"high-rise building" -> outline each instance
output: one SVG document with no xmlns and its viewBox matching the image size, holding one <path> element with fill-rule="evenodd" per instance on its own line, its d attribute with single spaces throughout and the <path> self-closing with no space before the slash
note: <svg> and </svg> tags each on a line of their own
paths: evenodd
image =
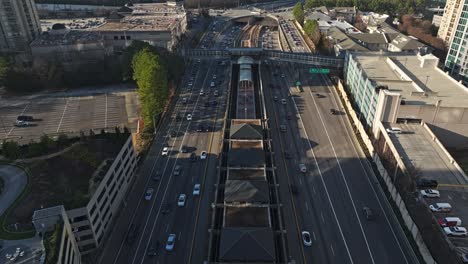
<svg viewBox="0 0 468 264">
<path fill-rule="evenodd" d="M 441 20 L 438 35 L 439 38 L 443 39 L 446 44 L 450 43 L 452 34 L 455 28 L 460 15 L 460 7 L 466 0 L 448 0 L 446 3 L 443 16 Z"/>
<path fill-rule="evenodd" d="M 448 44 L 448 51 L 447 58 L 445 63 L 445 67 L 455 79 L 463 81 L 466 85 L 468 82 L 468 27 L 468 0 L 464 0 L 459 7 L 459 14 L 457 19 L 455 23 L 454 29 L 450 38 L 450 42 Z"/>
<path fill-rule="evenodd" d="M 36 6 L 34 0 L 0 0 L 0 52 L 13 53 L 18 53 L 28 51 L 29 47 L 29 43 L 41 33 L 40 21 L 37 12 Z"/>
</svg>

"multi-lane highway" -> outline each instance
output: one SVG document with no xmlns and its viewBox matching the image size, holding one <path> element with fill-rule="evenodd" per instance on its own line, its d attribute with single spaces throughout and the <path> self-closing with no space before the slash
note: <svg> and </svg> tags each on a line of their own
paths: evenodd
<svg viewBox="0 0 468 264">
<path fill-rule="evenodd" d="M 230 78 L 230 62 L 210 61 L 192 61 L 189 65 L 175 102 L 165 115 L 154 137 L 154 141 L 141 169 L 138 179 L 130 193 L 126 205 L 122 210 L 112 233 L 108 239 L 99 263 L 190 263 L 201 263 L 207 251 L 206 244 L 198 241 L 206 241 L 210 213 L 209 206 L 213 196 L 217 159 L 219 151 L 222 125 L 226 106 L 227 89 Z M 169 234 L 176 234 L 174 251 L 164 250 Z M 177 201 L 180 194 L 186 194 L 185 206 L 179 207 Z M 149 201 L 143 198 L 148 187 L 155 191 Z M 201 195 L 193 195 L 194 184 L 201 184 Z M 161 155 L 164 147 L 169 147 L 169 153 L 166 157 Z M 207 159 L 201 159 L 201 151 L 208 151 Z M 190 157 L 193 152 L 197 156 L 194 162 Z M 174 173 L 180 165 L 180 174 Z M 187 118 L 188 114 L 192 114 L 192 121 Z M 149 256 L 151 252 L 156 252 L 156 256 Z M 210 35 L 214 41 L 218 38 Z"/>
<path fill-rule="evenodd" d="M 285 207 L 285 215 L 293 215 L 298 225 L 297 229 L 310 231 L 313 238 L 313 247 L 302 247 L 304 263 L 411 263 L 405 246 L 401 245 L 390 222 L 394 219 L 387 215 L 387 205 L 375 187 L 371 174 L 373 173 L 358 145 L 335 92 L 328 84 L 325 77 L 320 75 L 307 75 L 307 68 L 288 64 L 270 63 L 262 67 L 262 78 L 267 109 L 270 114 L 269 121 L 272 128 L 273 146 L 275 150 L 275 160 L 280 180 L 280 186 L 283 186 L 282 197 Z M 370 207 L 376 216 L 372 221 L 367 221 L 362 212 L 363 207 Z M 299 80 L 303 83 L 302 92 L 295 89 L 292 84 Z M 301 163 L 306 165 L 308 171 L 302 174 L 298 168 Z M 279 130 L 281 125 L 286 126 L 286 132 Z M 331 114 L 331 109 L 337 109 L 336 114 Z M 294 234 L 287 237 L 294 239 Z M 291 198 L 289 206 L 287 197 Z"/>
</svg>

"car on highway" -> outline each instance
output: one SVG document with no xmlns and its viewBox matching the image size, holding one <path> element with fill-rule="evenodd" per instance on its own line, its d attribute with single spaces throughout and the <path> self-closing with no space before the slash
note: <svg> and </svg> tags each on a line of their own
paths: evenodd
<svg viewBox="0 0 468 264">
<path fill-rule="evenodd" d="M 285 74 L 281 74 L 281 78 L 285 78 Z"/>
<path fill-rule="evenodd" d="M 284 133 L 287 131 L 286 125 L 282 124 L 284 125 L 280 125 L 280 131 Z"/>
<path fill-rule="evenodd" d="M 191 121 L 193 117 L 192 118 L 192 114 L 187 114 L 186 119 L 188 120 L 186 121 Z"/>
<path fill-rule="evenodd" d="M 174 169 L 173 175 L 175 176 L 179 176 L 181 173 L 182 166 L 178 164 L 177 164 Z"/>
<path fill-rule="evenodd" d="M 166 244 L 165 249 L 168 251 L 173 251 L 175 244 L 176 239 L 176 235 L 174 234 L 169 234 Z"/>
<path fill-rule="evenodd" d="M 188 147 L 186 145 L 182 145 L 181 148 L 181 152 L 183 153 L 187 153 L 188 151 Z"/>
<path fill-rule="evenodd" d="M 420 190 L 421 195 L 426 198 L 436 198 L 440 197 L 440 192 L 438 190 L 428 189 L 423 189 L 425 190 Z"/>
<path fill-rule="evenodd" d="M 305 173 L 307 172 L 307 168 L 306 165 L 301 163 L 300 165 L 299 163 L 299 168 L 300 172 Z"/>
<path fill-rule="evenodd" d="M 310 234 L 308 231 L 302 231 L 301 233 L 304 246 L 311 246 L 312 244 L 312 242 Z"/>
<path fill-rule="evenodd" d="M 187 104 L 188 101 L 187 98 L 182 98 L 182 102 L 183 104 Z"/>
<path fill-rule="evenodd" d="M 456 226 L 452 227 L 446 227 L 444 228 L 444 232 L 449 236 L 467 236 L 468 234 L 467 229 L 464 227 L 459 227 Z"/>
<path fill-rule="evenodd" d="M 365 206 L 364 208 L 363 206 L 362 212 L 363 210 L 363 214 L 367 221 L 368 220 L 372 220 L 374 219 L 374 215 L 372 210 L 369 207 Z"/>
<path fill-rule="evenodd" d="M 215 90 L 214 92 L 214 96 L 217 97 L 219 96 L 219 94 L 218 90 Z"/>
<path fill-rule="evenodd" d="M 281 102 L 283 105 L 286 105 L 286 101 L 287 103 L 286 99 L 282 99 Z"/>
<path fill-rule="evenodd" d="M 161 173 L 160 171 L 156 171 L 152 176 L 152 180 L 157 181 L 159 181 L 161 178 Z"/>
<path fill-rule="evenodd" d="M 190 158 L 189 158 L 191 162 L 195 162 L 196 160 L 196 154 L 195 153 L 191 153 L 190 156 Z"/>
<path fill-rule="evenodd" d="M 202 88 L 199 93 L 199 95 L 203 96 L 204 94 L 204 90 Z"/>
<path fill-rule="evenodd" d="M 160 155 L 164 156 L 168 156 L 169 151 L 169 147 L 164 147 L 162 151 L 162 154 Z"/>
<path fill-rule="evenodd" d="M 278 101 L 278 97 L 276 96 L 274 96 L 273 99 L 275 102 Z"/>
<path fill-rule="evenodd" d="M 287 150 L 286 151 L 285 149 L 284 154 L 285 159 L 291 159 L 292 157 L 291 153 Z"/>
<path fill-rule="evenodd" d="M 293 114 L 290 112 L 288 112 L 287 115 L 287 119 L 290 120 L 292 119 Z"/>
<path fill-rule="evenodd" d="M 130 244 L 134 241 L 138 234 L 138 227 L 134 224 L 133 223 L 130 227 L 126 236 L 126 242 Z"/>
<path fill-rule="evenodd" d="M 438 186 L 438 182 L 435 180 L 428 179 L 424 178 L 421 178 L 416 181 L 417 188 L 422 189 L 436 189 Z"/>
<path fill-rule="evenodd" d="M 195 184 L 194 187 L 193 191 L 193 195 L 196 196 L 200 195 L 200 191 L 201 185 L 199 184 Z"/>
<path fill-rule="evenodd" d="M 206 151 L 202 151 L 200 155 L 200 159 L 203 160 L 205 160 L 207 157 L 207 152 Z"/>
<path fill-rule="evenodd" d="M 145 200 L 149 201 L 150 200 L 151 200 L 154 190 L 153 188 L 148 188 L 145 193 L 145 197 L 144 195 Z"/>
<path fill-rule="evenodd" d="M 170 135 L 172 138 L 173 138 L 177 136 L 177 132 L 175 130 L 171 130 Z"/>
<path fill-rule="evenodd" d="M 169 203 L 165 203 L 162 208 L 161 213 L 165 215 L 169 213 L 170 213 L 171 209 L 171 205 Z"/>
<path fill-rule="evenodd" d="M 204 128 L 203 124 L 199 124 L 197 127 L 196 131 L 198 132 L 202 132 L 204 129 Z"/>
<path fill-rule="evenodd" d="M 178 206 L 181 207 L 185 206 L 186 196 L 185 194 L 180 194 L 177 201 Z"/>
<path fill-rule="evenodd" d="M 157 256 L 157 252 L 158 252 L 160 246 L 160 242 L 159 241 L 155 241 L 157 242 L 154 245 L 150 246 L 150 247 L 147 252 L 147 256 L 153 257 L 151 256 Z"/>
</svg>

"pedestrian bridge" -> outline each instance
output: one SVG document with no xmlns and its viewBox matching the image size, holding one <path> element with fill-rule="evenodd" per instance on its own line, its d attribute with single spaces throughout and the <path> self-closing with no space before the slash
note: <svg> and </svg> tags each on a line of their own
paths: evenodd
<svg viewBox="0 0 468 264">
<path fill-rule="evenodd" d="M 315 55 L 310 53 L 300 53 L 286 52 L 275 50 L 267 50 L 260 48 L 230 48 L 232 49 L 218 50 L 188 49 L 181 52 L 184 57 L 213 59 L 220 59 L 224 58 L 229 59 L 232 57 L 250 56 L 256 59 L 267 59 L 288 62 L 329 67 L 340 69 L 343 67 L 344 60 L 336 58 L 319 55 Z"/>
</svg>

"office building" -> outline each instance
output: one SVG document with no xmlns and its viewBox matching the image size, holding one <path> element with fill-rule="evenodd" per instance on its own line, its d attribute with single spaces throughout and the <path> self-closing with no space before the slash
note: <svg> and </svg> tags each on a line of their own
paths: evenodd
<svg viewBox="0 0 468 264">
<path fill-rule="evenodd" d="M 447 44 L 451 42 L 452 33 L 453 33 L 457 26 L 461 11 L 461 8 L 466 0 L 447 0 L 445 7 L 443 16 L 441 21 L 438 33 L 438 37 L 444 40 Z"/>
<path fill-rule="evenodd" d="M 29 43 L 41 34 L 40 22 L 34 0 L 2 0 L 0 3 L 0 52 L 9 53 L 20 53 L 29 51 Z"/>
<path fill-rule="evenodd" d="M 344 73 L 345 83 L 354 100 L 363 123 L 370 127 L 375 128 L 374 124 L 378 121 L 392 123 L 399 121 L 423 121 L 427 123 L 446 147 L 459 147 L 468 146 L 468 89 L 437 67 L 439 59 L 431 54 L 423 55 L 419 54 L 360 52 L 348 52 L 345 57 Z"/>
</svg>

